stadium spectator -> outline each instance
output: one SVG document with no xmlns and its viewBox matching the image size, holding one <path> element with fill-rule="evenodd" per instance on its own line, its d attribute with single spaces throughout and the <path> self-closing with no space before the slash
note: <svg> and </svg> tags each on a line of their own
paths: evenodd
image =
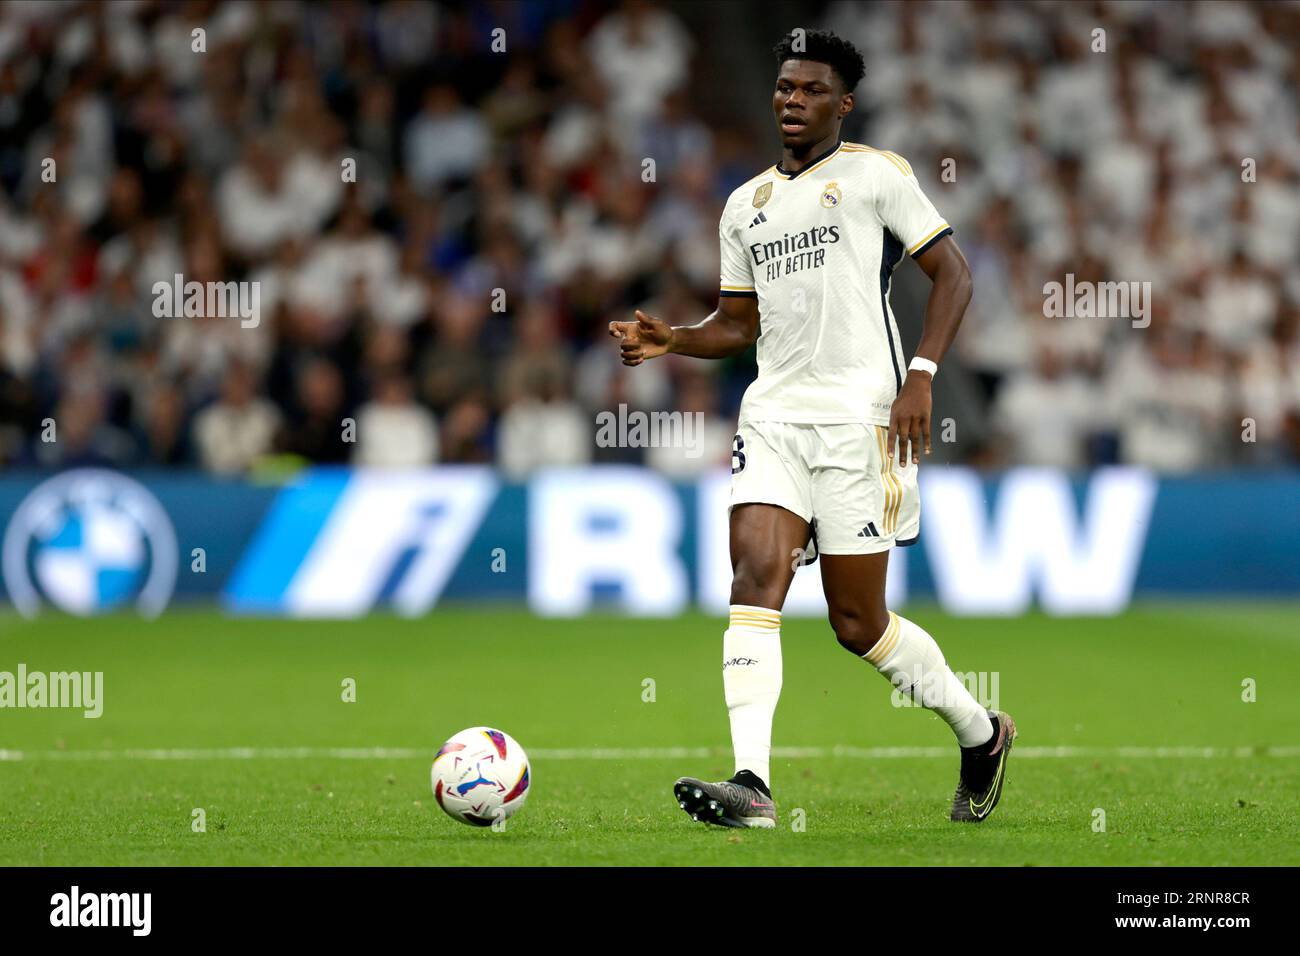
<svg viewBox="0 0 1300 956">
<path fill-rule="evenodd" d="M 229 475 L 245 473 L 263 456 L 271 451 L 275 435 L 281 424 L 280 412 L 268 401 L 259 397 L 253 372 L 244 363 L 234 362 L 227 367 L 221 389 L 220 398 L 197 415 L 194 430 L 199 459 L 204 468 L 216 474 Z M 156 428 L 165 428 L 166 422 L 158 422 L 158 417 L 174 414 L 174 410 L 165 408 L 151 409 L 150 419 Z M 157 440 L 166 436 L 153 430 L 150 435 Z"/>
<path fill-rule="evenodd" d="M 358 409 L 356 418 L 358 439 L 353 464 L 380 467 L 409 467 L 436 463 L 438 453 L 438 432 L 433 414 L 413 400 L 412 383 L 404 376 L 394 371 L 380 376 L 373 389 L 375 398 Z"/>
<path fill-rule="evenodd" d="M 522 478 L 541 468 L 583 465 L 590 462 L 595 436 L 595 423 L 579 405 L 568 397 L 564 379 L 548 372 L 539 372 L 526 384 L 524 393 L 508 406 L 502 416 L 499 428 L 497 462 L 509 477 Z"/>
</svg>

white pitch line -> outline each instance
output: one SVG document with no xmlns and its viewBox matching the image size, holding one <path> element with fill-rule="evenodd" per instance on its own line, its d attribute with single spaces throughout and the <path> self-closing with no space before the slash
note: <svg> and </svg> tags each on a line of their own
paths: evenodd
<svg viewBox="0 0 1300 956">
<path fill-rule="evenodd" d="M 134 760 L 147 761 L 333 759 L 358 760 L 429 758 L 435 751 L 431 748 L 389 747 L 235 747 L 231 748 L 204 748 L 24 751 L 0 748 L 0 762 L 37 761 L 101 761 Z M 1014 752 L 1018 759 L 1122 758 L 1126 759 L 1300 757 L 1300 746 L 1224 747 L 1196 746 L 1141 747 L 1033 746 L 1021 745 Z M 728 756 L 731 752 L 723 748 L 695 747 L 641 748 L 540 748 L 529 751 L 534 760 L 644 760 L 699 759 Z M 892 759 L 950 759 L 956 755 L 953 747 L 858 747 L 838 745 L 829 747 L 773 747 L 772 757 L 788 759 L 854 758 L 871 760 Z"/>
</svg>

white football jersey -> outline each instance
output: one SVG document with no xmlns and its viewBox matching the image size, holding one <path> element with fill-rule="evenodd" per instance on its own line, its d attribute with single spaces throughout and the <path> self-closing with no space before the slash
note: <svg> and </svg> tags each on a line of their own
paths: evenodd
<svg viewBox="0 0 1300 956">
<path fill-rule="evenodd" d="M 794 174 L 774 166 L 731 193 L 720 221 L 721 296 L 757 296 L 761 329 L 757 344 L 758 374 L 743 398 L 739 421 L 888 424 L 890 409 L 901 387 L 907 365 L 888 298 L 892 272 L 905 254 L 917 256 L 952 231 L 923 192 L 909 164 L 896 154 L 844 141 Z"/>
</svg>

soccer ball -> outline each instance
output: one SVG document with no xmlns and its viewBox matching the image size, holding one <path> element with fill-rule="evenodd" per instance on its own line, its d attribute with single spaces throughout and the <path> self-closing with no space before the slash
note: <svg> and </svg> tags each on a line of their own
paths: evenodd
<svg viewBox="0 0 1300 956">
<path fill-rule="evenodd" d="M 508 818 L 522 807 L 527 797 L 530 783 L 530 768 L 526 754 L 516 741 L 503 731 L 487 727 L 475 727 L 457 733 L 444 744 L 434 757 L 431 772 L 433 795 L 439 806 L 454 819 L 469 825 L 483 827 Z"/>
</svg>

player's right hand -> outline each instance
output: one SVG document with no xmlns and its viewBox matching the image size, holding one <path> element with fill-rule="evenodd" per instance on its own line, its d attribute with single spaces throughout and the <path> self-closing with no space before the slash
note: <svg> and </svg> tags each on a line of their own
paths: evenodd
<svg viewBox="0 0 1300 956">
<path fill-rule="evenodd" d="M 609 330 L 611 335 L 621 340 L 621 357 L 624 366 L 637 366 L 647 359 L 660 356 L 670 351 L 673 337 L 673 329 L 665 322 L 636 310 L 636 321 L 618 322 L 609 322 Z"/>
</svg>

